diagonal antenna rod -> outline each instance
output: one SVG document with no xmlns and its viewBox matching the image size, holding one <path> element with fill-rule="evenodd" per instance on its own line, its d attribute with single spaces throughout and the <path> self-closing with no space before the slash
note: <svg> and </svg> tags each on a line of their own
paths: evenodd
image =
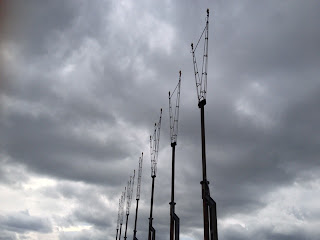
<svg viewBox="0 0 320 240">
<path fill-rule="evenodd" d="M 177 144 L 178 125 L 179 113 L 180 94 L 181 78 L 181 71 L 179 71 L 179 81 L 172 94 L 171 95 L 169 91 L 169 104 L 170 126 L 170 133 L 172 152 L 172 174 L 171 189 L 171 193 L 170 212 L 170 240 L 179 240 L 179 218 L 175 213 L 175 209 L 174 194 L 174 190 L 175 168 L 175 147 Z M 174 112 L 174 116 L 173 113 L 171 100 L 176 90 L 177 90 L 176 101 L 175 109 Z"/>
<path fill-rule="evenodd" d="M 121 207 L 119 208 L 121 208 L 120 212 L 121 210 L 120 217 L 120 227 L 119 240 L 121 240 L 121 235 L 123 220 L 124 210 L 124 206 L 126 195 L 126 186 L 124 192 L 122 192 L 121 201 Z"/>
<path fill-rule="evenodd" d="M 150 146 L 151 164 L 151 177 L 156 177 L 157 165 L 158 154 L 160 138 L 160 133 L 162 114 L 162 110 L 161 108 L 159 122 L 155 124 L 153 136 L 150 136 Z"/>
<path fill-rule="evenodd" d="M 181 77 L 181 71 L 179 71 L 179 80 L 177 85 L 172 93 L 169 92 L 169 107 L 170 125 L 170 130 L 171 144 L 175 143 L 177 142 L 178 128 L 179 111 L 180 95 Z M 176 91 L 177 91 L 176 98 L 176 103 L 174 113 L 173 112 L 172 108 L 172 104 L 171 100 L 173 96 Z"/>
<path fill-rule="evenodd" d="M 209 9 L 207 9 L 206 25 L 194 49 L 193 43 L 191 43 L 191 50 L 193 57 L 193 61 L 195 77 L 196 88 L 197 90 L 198 102 L 200 103 L 201 101 L 206 99 L 207 87 L 207 77 L 208 57 L 208 50 L 209 20 Z M 199 75 L 199 72 L 195 54 L 195 52 L 198 46 L 201 39 L 203 39 L 202 38 L 204 34 L 204 43 L 203 54 L 201 70 L 201 75 Z"/>
<path fill-rule="evenodd" d="M 127 190 L 127 194 L 126 211 L 126 221 L 125 234 L 124 239 L 126 240 L 127 238 L 127 227 L 129 214 L 130 210 L 131 202 L 132 198 L 133 190 L 135 175 L 135 169 L 134 172 L 133 176 L 130 176 L 130 178 L 128 182 Z"/>
<path fill-rule="evenodd" d="M 134 172 L 132 179 L 131 177 L 130 186 L 130 191 L 127 204 L 127 214 L 129 214 L 130 209 L 132 200 L 133 192 L 134 183 L 135 177 L 135 169 Z"/>
<path fill-rule="evenodd" d="M 137 225 L 138 208 L 140 197 L 141 180 L 142 171 L 143 155 L 143 151 L 141 157 L 139 157 L 139 161 L 138 176 L 137 185 L 136 202 L 136 208 L 135 221 L 134 228 L 133 233 L 134 231 L 133 240 L 139 240 L 136 238 L 136 234 L 137 230 L 136 231 Z"/>
<path fill-rule="evenodd" d="M 161 108 L 159 122 L 155 124 L 153 136 L 150 136 L 150 145 L 151 165 L 151 172 L 152 182 L 151 201 L 149 223 L 148 240 L 155 240 L 155 232 L 156 232 L 152 225 L 152 220 L 153 220 L 152 216 L 153 208 L 154 185 L 154 181 L 156 176 L 157 165 L 158 155 L 160 136 L 161 121 L 162 115 L 162 110 Z"/>
<path fill-rule="evenodd" d="M 217 224 L 216 203 L 210 196 L 209 182 L 207 179 L 206 167 L 205 128 L 204 111 L 204 107 L 206 104 L 207 82 L 208 51 L 208 38 L 209 16 L 209 9 L 207 9 L 206 25 L 204 31 L 201 35 L 199 40 L 195 48 L 193 48 L 193 44 L 191 44 L 193 59 L 195 78 L 198 100 L 198 106 L 201 112 L 201 134 L 202 156 L 202 172 L 203 178 L 201 182 L 202 188 L 203 209 L 204 229 L 204 240 L 218 240 Z M 198 68 L 195 55 L 195 51 L 203 35 L 205 35 L 201 74 L 201 76 L 199 76 Z"/>
</svg>

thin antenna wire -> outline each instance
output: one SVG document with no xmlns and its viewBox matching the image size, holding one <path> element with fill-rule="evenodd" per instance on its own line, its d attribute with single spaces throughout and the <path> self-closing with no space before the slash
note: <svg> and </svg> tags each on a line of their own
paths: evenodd
<svg viewBox="0 0 320 240">
<path fill-rule="evenodd" d="M 135 175 L 135 169 L 134 171 L 134 175 L 133 173 L 132 181 L 130 187 L 130 196 L 129 207 L 129 211 L 130 209 L 132 200 L 133 192 L 134 185 Z"/>
<path fill-rule="evenodd" d="M 135 175 L 135 171 L 134 169 L 134 174 L 132 177 L 131 175 L 128 182 L 127 191 L 127 199 L 126 210 L 126 214 L 129 214 L 131 203 L 133 191 L 134 181 Z"/>
<path fill-rule="evenodd" d="M 197 90 L 198 102 L 202 102 L 201 101 L 206 99 L 207 87 L 207 78 L 208 58 L 208 51 L 209 21 L 209 10 L 207 10 L 206 25 L 195 47 L 194 46 L 192 42 L 191 46 L 191 50 L 193 57 L 193 61 L 195 77 L 196 88 Z M 195 52 L 201 39 L 202 39 L 203 35 L 205 36 L 204 43 L 203 53 L 201 69 L 201 75 L 200 77 L 196 59 Z"/>
<path fill-rule="evenodd" d="M 143 158 L 143 152 L 140 158 L 139 156 L 139 165 L 138 174 L 137 187 L 136 200 L 139 200 L 140 198 L 141 181 L 142 170 Z"/>
<path fill-rule="evenodd" d="M 121 210 L 120 221 L 120 225 L 124 224 L 123 223 L 124 208 L 125 201 L 126 195 L 126 186 L 124 192 L 122 192 L 121 205 Z"/>
<path fill-rule="evenodd" d="M 157 166 L 158 155 L 160 138 L 160 133 L 162 114 L 162 110 L 161 108 L 159 122 L 157 123 L 155 123 L 153 136 L 150 136 L 150 146 L 151 164 L 151 176 L 156 176 Z"/>
<path fill-rule="evenodd" d="M 172 93 L 169 92 L 169 106 L 170 124 L 170 133 L 171 143 L 175 143 L 177 142 L 178 128 L 179 110 L 180 96 L 181 78 L 181 71 L 179 71 L 179 80 L 177 85 Z M 172 105 L 171 100 L 176 90 L 177 90 L 176 102 L 175 107 L 174 114 L 173 116 Z"/>
</svg>

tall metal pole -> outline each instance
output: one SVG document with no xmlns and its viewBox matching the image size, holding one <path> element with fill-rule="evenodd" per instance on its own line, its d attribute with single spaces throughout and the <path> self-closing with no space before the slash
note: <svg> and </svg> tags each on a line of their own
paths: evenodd
<svg viewBox="0 0 320 240">
<path fill-rule="evenodd" d="M 126 196 L 126 186 L 125 189 L 123 193 L 122 192 L 121 203 L 121 207 L 120 222 L 120 227 L 119 240 L 121 240 L 121 236 L 122 228 L 123 220 L 124 208 L 124 204 Z"/>
<path fill-rule="evenodd" d="M 127 194 L 126 209 L 126 221 L 125 234 L 124 239 L 126 240 L 127 236 L 126 237 L 127 231 L 127 227 L 129 212 L 128 213 L 128 208 L 130 197 L 130 190 L 132 178 L 130 175 L 130 180 L 128 181 L 127 188 Z M 119 240 L 121 240 L 120 238 Z"/>
<path fill-rule="evenodd" d="M 208 186 L 209 182 L 207 181 L 206 170 L 206 159 L 205 138 L 205 131 L 204 110 L 204 105 L 206 104 L 206 100 L 205 99 L 200 102 L 199 103 L 198 105 L 201 111 L 201 133 L 202 153 L 202 174 L 203 178 L 201 182 L 202 188 L 203 209 L 204 229 L 204 238 L 205 240 L 209 240 L 209 218 L 208 207 L 206 199 L 206 195 L 208 194 Z"/>
<path fill-rule="evenodd" d="M 126 223 L 125 234 L 124 239 L 126 240 L 127 238 L 127 227 L 129 214 L 130 210 L 131 202 L 132 198 L 133 190 L 135 175 L 135 169 L 134 172 L 133 176 L 130 176 L 130 180 L 128 182 L 127 193 L 127 197 L 126 214 Z"/>
<path fill-rule="evenodd" d="M 217 226 L 216 203 L 210 196 L 209 183 L 207 180 L 206 163 L 205 131 L 204 108 L 206 104 L 207 82 L 208 55 L 208 45 L 209 13 L 209 9 L 207 9 L 206 25 L 195 47 L 191 44 L 193 59 L 195 78 L 198 100 L 198 106 L 201 112 L 201 134 L 202 156 L 202 181 L 200 182 L 202 186 L 203 212 L 204 230 L 204 240 L 218 240 Z M 201 76 L 199 74 L 198 68 L 195 55 L 195 51 L 203 35 L 204 35 L 204 39 L 203 58 Z"/>
<path fill-rule="evenodd" d="M 135 221 L 134 228 L 133 233 L 134 231 L 133 240 L 137 240 L 136 236 L 137 228 L 137 222 L 138 212 L 138 208 L 140 197 L 141 180 L 142 171 L 143 157 L 143 152 L 141 156 L 139 159 L 138 177 L 137 184 L 137 188 L 136 199 L 137 203 L 136 204 L 136 208 Z"/>
<path fill-rule="evenodd" d="M 170 240 L 174 240 L 174 210 L 176 202 L 175 204 L 174 200 L 174 189 L 175 171 L 175 150 L 176 142 L 172 143 L 171 142 L 172 152 L 172 173 L 171 190 L 171 194 L 170 211 Z"/>
<path fill-rule="evenodd" d="M 125 234 L 124 239 L 126 240 L 127 238 L 127 227 L 129 214 L 127 212 L 126 217 L 126 221 Z"/>
<path fill-rule="evenodd" d="M 136 207 L 135 222 L 134 229 L 133 233 L 134 231 L 133 240 L 136 240 L 137 239 L 136 236 L 137 229 L 136 231 L 137 223 L 138 209 L 139 199 L 136 199 Z"/>
<path fill-rule="evenodd" d="M 120 220 L 121 211 L 121 207 L 122 195 L 121 198 L 119 200 L 118 216 L 117 221 L 117 226 L 116 231 L 117 229 L 116 234 L 116 240 L 118 239 L 118 235 Z"/>
<path fill-rule="evenodd" d="M 152 218 L 153 208 L 154 188 L 154 183 L 156 175 L 157 169 L 158 152 L 159 148 L 160 137 L 160 133 L 162 114 L 162 108 L 160 111 L 160 116 L 158 124 L 156 123 L 155 123 L 153 136 L 150 136 L 150 145 L 151 165 L 151 174 L 152 180 L 151 201 L 149 222 L 148 240 L 155 240 L 155 236 L 156 232 L 152 225 L 153 217 Z"/>
<path fill-rule="evenodd" d="M 119 236 L 119 240 L 121 240 L 121 234 L 122 228 L 122 224 L 120 224 L 120 231 Z"/>
<path fill-rule="evenodd" d="M 153 216 L 152 218 L 153 210 L 153 205 L 154 189 L 154 181 L 156 176 L 154 174 L 152 177 L 152 183 L 151 200 L 150 214 L 149 221 L 149 231 L 148 240 L 154 240 L 155 238 L 155 229 L 154 229 L 152 224 Z"/>
<path fill-rule="evenodd" d="M 179 240 L 179 218 L 175 213 L 175 206 L 176 204 L 174 200 L 174 196 L 175 174 L 175 148 L 177 144 L 178 127 L 179 109 L 180 97 L 181 75 L 181 71 L 179 71 L 179 82 L 171 95 L 169 91 L 169 104 L 170 126 L 170 136 L 171 140 L 172 156 L 172 170 L 171 189 L 171 193 L 170 212 L 170 240 Z M 172 106 L 171 99 L 174 94 L 177 89 L 177 92 L 176 103 L 174 111 L 172 110 Z"/>
</svg>

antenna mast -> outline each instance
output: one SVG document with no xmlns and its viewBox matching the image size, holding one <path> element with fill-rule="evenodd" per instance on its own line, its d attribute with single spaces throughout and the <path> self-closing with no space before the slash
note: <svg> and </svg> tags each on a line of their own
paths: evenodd
<svg viewBox="0 0 320 240">
<path fill-rule="evenodd" d="M 130 180 L 128 182 L 127 190 L 127 194 L 126 211 L 126 221 L 125 234 L 124 239 L 126 240 L 127 238 L 127 227 L 129 214 L 131 203 L 132 198 L 133 190 L 135 175 L 135 169 L 134 172 L 133 176 L 130 176 Z"/>
<path fill-rule="evenodd" d="M 170 240 L 179 240 L 179 217 L 175 214 L 175 210 L 174 193 L 174 189 L 175 167 L 175 147 L 177 144 L 178 125 L 179 111 L 180 96 L 181 76 L 181 71 L 179 71 L 179 81 L 171 95 L 169 91 L 169 104 L 170 126 L 170 133 L 172 152 L 172 174 L 171 189 L 171 193 L 170 212 Z M 171 99 L 173 96 L 176 90 L 177 90 L 176 105 L 175 104 L 174 116 L 173 113 Z"/>
<path fill-rule="evenodd" d="M 149 222 L 148 240 L 155 240 L 155 232 L 156 232 L 152 225 L 152 220 L 153 220 L 152 216 L 153 208 L 154 185 L 154 181 L 156 176 L 157 166 L 158 155 L 160 136 L 161 121 L 162 115 L 162 110 L 161 108 L 160 115 L 160 116 L 158 124 L 156 122 L 155 124 L 153 136 L 150 136 L 150 145 L 151 165 L 151 171 L 152 183 L 151 200 L 151 204 Z"/>
<path fill-rule="evenodd" d="M 216 203 L 210 196 L 209 181 L 207 181 L 206 168 L 206 160 L 205 137 L 205 130 L 204 111 L 204 107 L 206 104 L 207 82 L 208 53 L 208 44 L 209 16 L 209 9 L 207 9 L 206 25 L 195 47 L 192 42 L 191 46 L 192 52 L 195 77 L 196 86 L 198 99 L 198 106 L 201 111 L 201 126 L 202 160 L 202 170 L 203 178 L 201 182 L 202 188 L 203 209 L 204 229 L 204 240 L 218 240 L 217 225 Z M 202 65 L 202 69 L 201 76 L 199 76 L 198 68 L 195 55 L 195 52 L 200 41 L 204 34 L 204 43 Z"/>
<path fill-rule="evenodd" d="M 117 229 L 116 234 L 116 240 L 117 240 L 119 227 L 120 223 L 120 219 L 121 209 L 121 205 L 122 195 L 119 200 L 118 216 L 117 221 L 117 226 L 116 231 Z"/>
<path fill-rule="evenodd" d="M 136 238 L 136 234 L 137 230 L 136 231 L 137 224 L 138 208 L 138 206 L 140 198 L 141 179 L 142 171 L 143 155 L 143 151 L 141 157 L 139 157 L 139 161 L 138 176 L 137 185 L 136 202 L 136 206 L 135 223 L 134 228 L 133 233 L 134 231 L 133 240 L 139 240 Z"/>
<path fill-rule="evenodd" d="M 120 217 L 120 227 L 119 240 L 121 240 L 121 234 L 123 221 L 124 209 L 124 204 L 126 196 L 126 186 L 124 192 L 122 192 L 121 198 Z"/>
</svg>

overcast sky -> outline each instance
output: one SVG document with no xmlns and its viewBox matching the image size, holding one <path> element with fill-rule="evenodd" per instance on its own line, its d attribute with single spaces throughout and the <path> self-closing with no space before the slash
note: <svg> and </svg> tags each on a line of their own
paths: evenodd
<svg viewBox="0 0 320 240">
<path fill-rule="evenodd" d="M 178 82 L 178 71 L 182 70 L 182 78 L 178 144 L 176 148 L 176 213 L 180 218 L 181 240 L 203 240 L 201 177 L 200 111 L 197 104 L 190 43 L 197 41 L 205 25 L 206 9 L 210 8 L 208 86 L 207 103 L 205 107 L 207 151 L 207 172 L 212 197 L 217 203 L 219 239 L 228 240 L 293 240 L 318 240 L 320 233 L 320 110 L 320 13 L 320 1 L 282 0 L 258 1 L 254 0 L 200 1 L 101 0 L 91 1 L 80 0 L 30 1 L 7 0 L 0 3 L 0 218 L 0 240 L 36 239 L 57 240 L 113 240 L 116 236 L 118 201 L 129 177 L 137 167 L 140 154 L 144 152 L 141 194 L 137 231 L 137 239 L 147 239 L 151 189 L 149 139 L 162 107 L 163 113 L 157 176 L 155 180 L 154 225 L 159 240 L 169 239 L 169 213 L 171 170 L 171 152 L 169 132 L 168 91 L 172 91 Z M 133 235 L 135 196 L 135 189 L 127 233 L 130 240 Z"/>
</svg>

